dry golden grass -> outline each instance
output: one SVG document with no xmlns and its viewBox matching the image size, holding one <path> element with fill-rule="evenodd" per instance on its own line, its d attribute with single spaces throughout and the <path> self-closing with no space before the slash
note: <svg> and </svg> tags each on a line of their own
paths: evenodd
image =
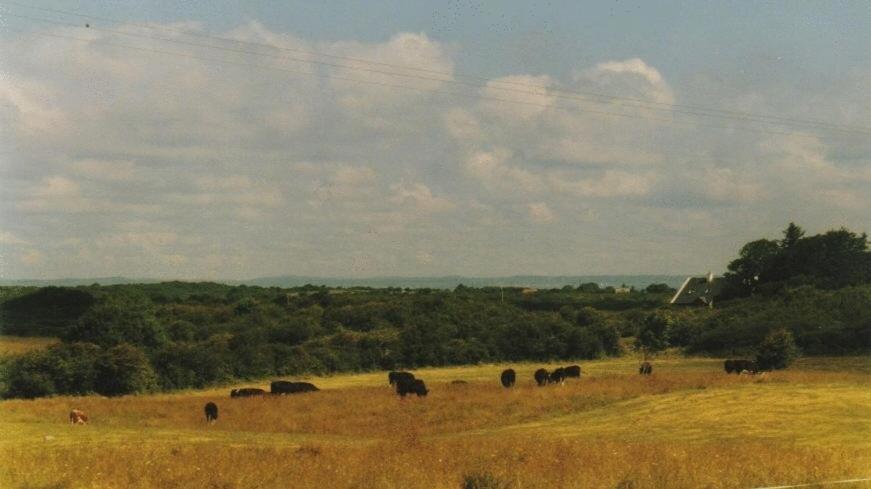
<svg viewBox="0 0 871 489">
<path fill-rule="evenodd" d="M 387 386 L 384 372 L 310 379 L 323 388 L 323 392 L 261 399 L 228 399 L 228 389 L 109 399 L 96 397 L 13 400 L 0 402 L 0 487 L 313 487 L 458 488 L 466 474 L 483 474 L 512 488 L 614 487 L 622 481 L 632 481 L 635 487 L 748 487 L 871 476 L 871 377 L 868 358 L 805 360 L 792 369 L 762 377 L 726 375 L 717 360 L 668 358 L 655 361 L 653 377 L 636 376 L 632 358 L 583 363 L 585 378 L 543 388 L 532 386 L 531 373 L 539 365 L 518 365 L 518 387 L 507 391 L 498 384 L 499 365 L 418 370 L 432 391 L 426 399 L 398 399 Z M 87 411 L 92 420 L 88 426 L 68 426 L 65 415 L 74 407 Z M 202 406 L 211 399 L 221 407 L 217 424 L 205 425 Z M 468 385 L 450 385 L 453 379 L 468 380 Z"/>
<path fill-rule="evenodd" d="M 32 350 L 43 349 L 60 341 L 56 338 L 42 337 L 26 337 L 8 336 L 0 335 L 0 357 L 17 355 L 25 353 Z"/>
</svg>

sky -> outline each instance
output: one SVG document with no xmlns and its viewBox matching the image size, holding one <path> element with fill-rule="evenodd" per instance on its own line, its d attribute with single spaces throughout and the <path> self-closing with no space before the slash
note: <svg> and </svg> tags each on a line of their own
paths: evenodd
<svg viewBox="0 0 871 489">
<path fill-rule="evenodd" d="M 283 274 L 339 277 L 464 275 L 468 276 L 722 273 L 744 243 L 761 237 L 776 238 L 791 220 L 813 233 L 841 227 L 864 233 L 871 225 L 871 6 L 866 2 L 410 2 L 240 2 L 36 1 L 24 3 L 0 1 L 0 278 L 125 277 L 178 279 L 242 279 Z"/>
</svg>

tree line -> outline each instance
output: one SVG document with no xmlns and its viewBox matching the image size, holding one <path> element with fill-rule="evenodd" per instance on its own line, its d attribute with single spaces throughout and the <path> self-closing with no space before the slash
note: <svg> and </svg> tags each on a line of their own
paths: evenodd
<svg viewBox="0 0 871 489">
<path fill-rule="evenodd" d="M 455 290 L 300 287 L 287 289 L 184 282 L 86 287 L 0 288 L 0 328 L 7 334 L 56 336 L 63 340 L 51 348 L 0 361 L 0 389 L 5 397 L 34 397 L 58 394 L 118 394 L 203 387 L 239 379 L 494 362 L 569 360 L 618 355 L 632 348 L 651 354 L 666 348 L 679 348 L 691 353 L 730 356 L 754 354 L 773 331 L 785 331 L 803 353 L 822 355 L 859 353 L 871 350 L 871 286 L 864 270 L 868 262 L 867 239 L 845 230 L 805 238 L 800 228 L 791 224 L 775 248 L 757 254 L 759 246 L 748 243 L 729 267 L 730 299 L 718 302 L 716 309 L 668 306 L 673 290 L 662 283 L 621 295 L 592 283 L 534 292 L 516 288 L 475 288 L 459 286 Z M 840 273 L 849 261 L 861 272 Z M 826 249 L 808 257 L 818 246 Z"/>
</svg>

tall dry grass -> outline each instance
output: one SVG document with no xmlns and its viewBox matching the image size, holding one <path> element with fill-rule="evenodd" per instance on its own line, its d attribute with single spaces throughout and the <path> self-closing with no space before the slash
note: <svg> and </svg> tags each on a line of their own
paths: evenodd
<svg viewBox="0 0 871 489">
<path fill-rule="evenodd" d="M 2 478 L 6 487 L 207 488 L 459 488 L 465 475 L 486 474 L 512 488 L 613 488 L 623 481 L 630 481 L 635 488 L 695 488 L 704 487 L 743 488 L 780 484 L 845 479 L 867 474 L 870 460 L 866 451 L 848 447 L 833 447 L 824 450 L 763 441 L 684 444 L 676 442 L 620 442 L 609 440 L 565 440 L 530 437 L 463 438 L 447 440 L 421 439 L 413 433 L 365 446 L 307 443 L 296 446 L 236 446 L 232 444 L 171 442 L 161 443 L 73 446 L 63 450 L 37 450 L 9 449 L 4 455 Z"/>
<path fill-rule="evenodd" d="M 325 390 L 313 394 L 229 400 L 226 390 L 106 399 L 94 396 L 0 402 L 0 487 L 297 487 L 342 488 L 459 487 L 466 476 L 512 488 L 611 487 L 628 480 L 636 487 L 743 487 L 871 476 L 871 376 L 860 369 L 804 368 L 751 377 L 722 374 L 719 362 L 702 359 L 675 359 L 656 364 L 653 377 L 624 374 L 634 362 L 620 359 L 585 365 L 586 377 L 560 386 L 534 387 L 529 379 L 534 365 L 519 365 L 520 385 L 509 391 L 498 385 L 499 366 L 419 370 L 431 388 L 430 397 L 400 400 L 387 386 L 384 373 L 315 379 Z M 68 426 L 65 415 L 72 406 L 87 411 L 93 421 L 87 426 Z M 210 399 L 220 407 L 218 423 L 206 426 L 201 408 Z M 471 383 L 452 386 L 450 379 L 465 378 Z"/>
</svg>

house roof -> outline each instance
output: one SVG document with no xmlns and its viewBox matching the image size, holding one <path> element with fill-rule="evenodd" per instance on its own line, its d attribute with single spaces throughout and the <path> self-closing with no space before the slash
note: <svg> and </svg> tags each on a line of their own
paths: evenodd
<svg viewBox="0 0 871 489">
<path fill-rule="evenodd" d="M 688 277 L 681 287 L 670 301 L 671 304 L 687 305 L 700 303 L 705 304 L 711 304 L 714 298 L 721 294 L 725 285 L 725 279 L 722 277 L 714 277 L 709 275 L 706 277 Z"/>
</svg>

